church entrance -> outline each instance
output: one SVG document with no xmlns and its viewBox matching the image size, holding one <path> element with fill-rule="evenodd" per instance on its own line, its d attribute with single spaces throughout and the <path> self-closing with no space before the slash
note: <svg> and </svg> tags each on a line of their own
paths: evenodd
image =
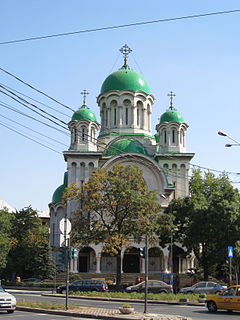
<svg viewBox="0 0 240 320">
<path fill-rule="evenodd" d="M 95 251 L 90 247 L 83 247 L 79 252 L 79 261 L 78 268 L 79 272 L 88 272 L 95 271 L 93 270 L 96 264 L 96 262 L 95 264 L 96 258 Z"/>
<path fill-rule="evenodd" d="M 123 272 L 126 273 L 139 273 L 140 271 L 140 262 L 139 251 L 137 248 L 133 247 L 132 248 L 126 249 L 124 253 L 123 262 Z"/>
</svg>

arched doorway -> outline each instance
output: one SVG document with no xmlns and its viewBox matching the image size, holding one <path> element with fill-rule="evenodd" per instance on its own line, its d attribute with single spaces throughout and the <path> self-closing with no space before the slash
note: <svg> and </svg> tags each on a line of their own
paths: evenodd
<svg viewBox="0 0 240 320">
<path fill-rule="evenodd" d="M 173 247 L 173 273 L 175 274 L 179 273 L 183 273 L 187 272 L 188 267 L 187 266 L 187 261 L 186 257 L 187 255 L 185 251 L 181 248 L 178 246 L 174 244 Z"/>
<path fill-rule="evenodd" d="M 140 271 L 140 262 L 139 249 L 135 248 L 136 247 L 132 247 L 125 250 L 123 260 L 123 272 L 126 273 L 139 273 Z"/>
<path fill-rule="evenodd" d="M 79 263 L 78 268 L 79 272 L 94 272 L 96 269 L 96 254 L 94 250 L 90 247 L 83 247 L 79 252 Z"/>
<path fill-rule="evenodd" d="M 153 247 L 149 249 L 149 263 L 148 269 L 149 267 L 149 272 L 153 273 L 155 272 L 159 272 L 164 270 L 164 261 L 163 254 L 160 248 L 158 247 Z"/>
</svg>

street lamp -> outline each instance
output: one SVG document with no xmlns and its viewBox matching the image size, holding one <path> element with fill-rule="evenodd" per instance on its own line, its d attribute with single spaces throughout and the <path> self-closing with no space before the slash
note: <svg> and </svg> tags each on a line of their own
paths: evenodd
<svg viewBox="0 0 240 320">
<path fill-rule="evenodd" d="M 236 143 L 230 144 L 225 144 L 225 147 L 240 146 L 240 142 L 230 136 L 225 132 L 220 130 L 219 132 L 218 130 L 218 135 L 222 136 L 227 137 L 234 142 Z"/>
</svg>

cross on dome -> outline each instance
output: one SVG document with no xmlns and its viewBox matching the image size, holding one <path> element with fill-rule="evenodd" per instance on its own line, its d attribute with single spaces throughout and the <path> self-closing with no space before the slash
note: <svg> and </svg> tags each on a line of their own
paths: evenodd
<svg viewBox="0 0 240 320">
<path fill-rule="evenodd" d="M 170 92 L 168 95 L 170 98 L 170 106 L 169 107 L 172 111 L 173 107 L 173 97 L 174 97 L 177 95 L 175 94 L 171 91 Z"/>
<path fill-rule="evenodd" d="M 125 66 L 128 65 L 128 58 L 129 54 L 133 51 L 132 50 L 126 43 L 121 49 L 118 50 L 123 54 L 124 58 L 124 64 Z"/>
<path fill-rule="evenodd" d="M 89 93 L 85 88 L 81 93 L 83 96 L 83 105 L 86 105 L 86 97 Z"/>
</svg>

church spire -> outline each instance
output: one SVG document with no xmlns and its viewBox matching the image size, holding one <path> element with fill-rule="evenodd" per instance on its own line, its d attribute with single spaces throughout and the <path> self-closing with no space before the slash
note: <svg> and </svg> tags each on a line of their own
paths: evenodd
<svg viewBox="0 0 240 320">
<path fill-rule="evenodd" d="M 125 68 L 129 68 L 128 65 L 128 57 L 129 55 L 132 51 L 132 49 L 126 44 L 121 48 L 118 50 L 123 54 L 124 58 L 124 63 L 123 67 Z"/>
<path fill-rule="evenodd" d="M 170 104 L 169 109 L 172 110 L 174 109 L 173 104 L 173 97 L 174 97 L 177 95 L 175 94 L 171 91 L 170 92 L 168 95 L 170 98 Z"/>
<path fill-rule="evenodd" d="M 86 105 L 86 97 L 89 93 L 85 88 L 81 93 L 83 96 L 83 105 Z"/>
</svg>

